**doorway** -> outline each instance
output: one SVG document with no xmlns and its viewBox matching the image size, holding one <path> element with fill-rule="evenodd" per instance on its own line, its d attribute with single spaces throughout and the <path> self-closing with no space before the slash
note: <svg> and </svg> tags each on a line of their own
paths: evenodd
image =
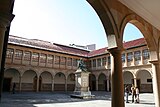
<svg viewBox="0 0 160 107">
<path fill-rule="evenodd" d="M 4 78 L 3 83 L 3 92 L 10 92 L 11 88 L 11 82 L 12 78 Z"/>
</svg>

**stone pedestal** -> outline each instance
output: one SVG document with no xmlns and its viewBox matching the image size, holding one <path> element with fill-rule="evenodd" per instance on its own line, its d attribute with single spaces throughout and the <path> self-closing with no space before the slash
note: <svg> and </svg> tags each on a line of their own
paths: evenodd
<svg viewBox="0 0 160 107">
<path fill-rule="evenodd" d="M 71 95 L 71 97 L 80 98 L 84 99 L 89 98 L 91 98 L 95 96 L 90 94 L 92 93 L 89 91 L 89 75 L 90 73 L 89 72 L 85 72 L 80 69 L 78 69 L 75 73 L 75 87 L 74 94 Z"/>
</svg>

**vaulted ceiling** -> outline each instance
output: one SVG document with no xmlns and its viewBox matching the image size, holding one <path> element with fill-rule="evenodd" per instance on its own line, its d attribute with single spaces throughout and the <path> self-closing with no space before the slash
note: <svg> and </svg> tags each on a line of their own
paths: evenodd
<svg viewBox="0 0 160 107">
<path fill-rule="evenodd" d="M 119 1 L 129 8 L 143 18 L 155 27 L 160 30 L 160 0 L 119 0 Z"/>
</svg>

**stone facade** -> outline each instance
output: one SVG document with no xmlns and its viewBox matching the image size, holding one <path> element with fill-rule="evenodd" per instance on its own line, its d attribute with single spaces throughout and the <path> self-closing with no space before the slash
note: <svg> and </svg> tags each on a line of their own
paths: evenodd
<svg viewBox="0 0 160 107">
<path fill-rule="evenodd" d="M 16 91 L 69 91 L 73 91 L 75 86 L 75 80 L 74 73 L 77 69 L 77 61 L 82 57 L 87 65 L 88 70 L 91 72 L 89 78 L 89 85 L 91 91 L 111 91 L 111 85 L 110 81 L 111 70 L 110 72 L 111 66 L 110 55 L 106 48 L 101 49 L 92 51 L 89 51 L 66 46 L 64 46 L 73 51 L 71 54 L 66 54 L 64 48 L 63 52 L 59 52 L 53 49 L 51 50 L 43 49 L 43 47 L 35 47 L 33 44 L 29 46 L 21 44 L 16 44 L 25 38 L 10 36 L 9 42 L 7 51 L 5 68 L 4 83 L 4 91 L 12 91 L 12 84 L 16 82 Z M 145 44 L 141 46 L 137 45 L 137 46 L 131 48 L 127 44 L 134 41 L 131 41 L 125 44 L 128 46 L 125 51 L 123 51 L 122 56 L 122 61 L 124 80 L 124 85 L 127 84 L 129 85 L 134 84 L 139 87 L 141 92 L 152 92 L 152 74 L 151 65 L 148 60 L 150 58 L 147 46 Z M 84 51 L 89 55 L 87 56 L 83 55 L 78 55 L 78 53 L 82 53 Z M 144 41 L 143 37 L 140 43 Z M 26 39 L 28 42 L 32 40 Z M 40 44 L 45 41 L 43 41 L 38 43 Z M 135 40 L 135 42 L 137 41 L 139 40 Z M 145 77 L 142 75 L 146 75 Z"/>
</svg>

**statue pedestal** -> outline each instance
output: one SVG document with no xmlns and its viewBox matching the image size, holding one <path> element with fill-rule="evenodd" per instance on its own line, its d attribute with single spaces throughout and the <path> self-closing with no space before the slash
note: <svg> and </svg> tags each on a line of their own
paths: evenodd
<svg viewBox="0 0 160 107">
<path fill-rule="evenodd" d="M 78 69 L 75 73 L 75 87 L 74 94 L 71 95 L 71 97 L 80 98 L 84 99 L 89 98 L 91 98 L 95 96 L 90 94 L 92 93 L 89 91 L 89 76 L 90 72 L 85 72 L 80 69 Z"/>
</svg>

